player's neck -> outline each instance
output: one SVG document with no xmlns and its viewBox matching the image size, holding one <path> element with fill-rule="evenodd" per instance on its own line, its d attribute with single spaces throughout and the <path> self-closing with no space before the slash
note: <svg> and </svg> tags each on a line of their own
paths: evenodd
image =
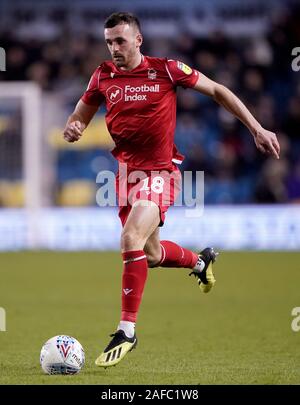
<svg viewBox="0 0 300 405">
<path fill-rule="evenodd" d="M 134 60 L 127 66 L 125 67 L 121 67 L 120 69 L 125 71 L 129 71 L 134 69 L 141 64 L 144 58 L 142 54 L 140 53 L 138 53 Z"/>
</svg>

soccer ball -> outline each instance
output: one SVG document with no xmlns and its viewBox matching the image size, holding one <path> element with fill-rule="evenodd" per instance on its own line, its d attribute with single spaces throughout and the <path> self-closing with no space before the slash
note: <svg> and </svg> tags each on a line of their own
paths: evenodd
<svg viewBox="0 0 300 405">
<path fill-rule="evenodd" d="M 82 346 L 75 338 L 65 335 L 58 335 L 48 340 L 42 347 L 40 355 L 40 363 L 44 372 L 48 374 L 75 374 L 79 372 L 85 363 L 85 354 Z"/>
</svg>

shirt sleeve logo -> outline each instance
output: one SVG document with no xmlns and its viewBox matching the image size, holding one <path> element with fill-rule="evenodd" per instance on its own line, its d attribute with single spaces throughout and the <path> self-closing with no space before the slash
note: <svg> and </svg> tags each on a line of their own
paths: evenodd
<svg viewBox="0 0 300 405">
<path fill-rule="evenodd" d="M 111 85 L 106 91 L 106 96 L 109 101 L 114 104 L 115 104 L 120 101 L 123 97 L 123 89 L 120 87 L 115 85 Z"/>
<path fill-rule="evenodd" d="M 187 65 L 182 62 L 178 61 L 177 60 L 177 65 L 178 69 L 182 70 L 186 75 L 190 75 L 192 73 L 192 69 Z"/>
</svg>

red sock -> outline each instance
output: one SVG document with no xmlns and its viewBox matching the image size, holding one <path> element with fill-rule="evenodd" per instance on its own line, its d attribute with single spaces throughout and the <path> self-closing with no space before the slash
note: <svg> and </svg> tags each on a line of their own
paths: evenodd
<svg viewBox="0 0 300 405">
<path fill-rule="evenodd" d="M 157 266 L 166 267 L 174 267 L 193 268 L 196 264 L 198 259 L 198 255 L 193 252 L 182 247 L 170 241 L 164 240 L 160 242 L 161 248 L 161 254 L 162 252 L 161 260 Z"/>
<path fill-rule="evenodd" d="M 142 297 L 145 283 L 147 278 L 148 266 L 146 255 L 143 250 L 138 250 L 134 251 L 127 251 L 122 254 L 124 264 L 122 282 L 122 311 L 121 320 L 125 321 L 136 322 L 137 314 Z"/>
</svg>

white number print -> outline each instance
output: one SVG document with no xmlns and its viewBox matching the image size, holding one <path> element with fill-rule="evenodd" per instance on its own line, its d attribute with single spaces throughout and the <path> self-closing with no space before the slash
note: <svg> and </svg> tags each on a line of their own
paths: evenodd
<svg viewBox="0 0 300 405">
<path fill-rule="evenodd" d="M 156 193 L 159 194 L 163 192 L 163 187 L 165 182 L 163 178 L 160 176 L 155 176 L 152 180 L 151 186 L 151 190 Z M 150 194 L 150 190 L 149 183 L 150 178 L 148 177 L 142 180 L 144 184 L 140 190 L 141 191 L 146 191 L 146 194 Z"/>
<path fill-rule="evenodd" d="M 299 332 L 300 330 L 300 307 L 296 307 L 294 308 L 293 309 L 291 315 L 295 317 L 292 321 L 291 326 L 292 330 L 295 332 Z"/>
<path fill-rule="evenodd" d="M 151 186 L 151 190 L 159 194 L 163 192 L 164 180 L 161 176 L 156 176 L 155 178 L 154 176 Z"/>
</svg>

